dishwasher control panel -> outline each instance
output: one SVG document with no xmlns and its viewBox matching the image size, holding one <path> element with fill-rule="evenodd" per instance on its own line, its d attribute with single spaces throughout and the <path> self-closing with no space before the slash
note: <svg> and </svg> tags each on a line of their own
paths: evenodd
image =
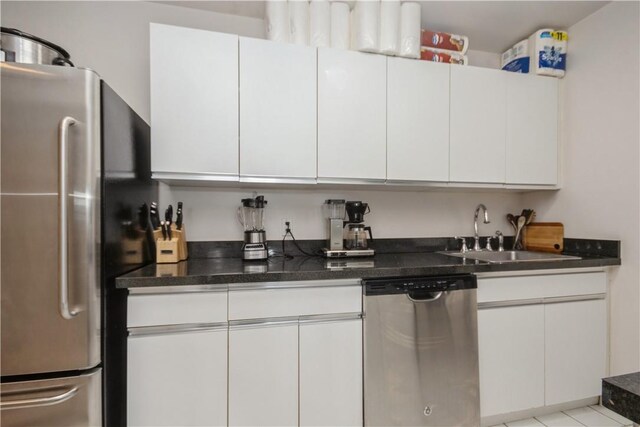
<svg viewBox="0 0 640 427">
<path fill-rule="evenodd" d="M 363 280 L 364 292 L 365 296 L 400 294 L 410 294 L 416 292 L 442 292 L 477 288 L 477 283 L 476 276 L 471 274 L 464 275 L 430 276 L 369 279 Z"/>
</svg>

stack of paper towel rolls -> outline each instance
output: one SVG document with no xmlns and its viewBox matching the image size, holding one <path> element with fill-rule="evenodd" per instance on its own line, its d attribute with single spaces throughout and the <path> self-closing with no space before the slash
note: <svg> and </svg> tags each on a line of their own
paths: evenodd
<svg viewBox="0 0 640 427">
<path fill-rule="evenodd" d="M 468 49 L 469 43 L 468 37 L 443 32 L 439 32 L 428 30 L 421 30 L 421 47 L 420 58 L 424 60 L 454 64 L 467 65 L 469 60 L 465 54 Z"/>
<path fill-rule="evenodd" d="M 414 1 L 390 0 L 362 0 L 358 1 L 332 0 L 267 0 L 265 7 L 265 22 L 267 39 L 274 41 L 319 47 L 331 47 L 420 59 L 420 39 L 421 5 Z"/>
</svg>

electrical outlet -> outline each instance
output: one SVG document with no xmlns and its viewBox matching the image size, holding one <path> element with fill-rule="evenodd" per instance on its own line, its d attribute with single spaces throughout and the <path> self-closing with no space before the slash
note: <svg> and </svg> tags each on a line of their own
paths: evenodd
<svg viewBox="0 0 640 427">
<path fill-rule="evenodd" d="M 288 219 L 283 219 L 282 218 L 281 223 L 282 236 L 285 237 L 287 233 L 287 231 L 290 227 L 291 225 L 291 221 Z M 286 224 L 288 223 L 289 225 Z"/>
</svg>

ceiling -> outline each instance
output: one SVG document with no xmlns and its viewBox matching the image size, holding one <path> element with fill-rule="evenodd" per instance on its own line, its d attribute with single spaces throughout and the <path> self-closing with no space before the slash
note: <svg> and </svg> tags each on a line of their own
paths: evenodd
<svg viewBox="0 0 640 427">
<path fill-rule="evenodd" d="M 536 30 L 543 28 L 566 29 L 607 4 L 609 1 L 419 1 L 422 5 L 422 27 L 469 36 L 471 49 L 497 53 L 501 53 L 515 43 L 527 37 Z M 264 18 L 264 1 L 157 1 L 160 3 L 211 11 L 220 13 L 258 18 Z"/>
</svg>

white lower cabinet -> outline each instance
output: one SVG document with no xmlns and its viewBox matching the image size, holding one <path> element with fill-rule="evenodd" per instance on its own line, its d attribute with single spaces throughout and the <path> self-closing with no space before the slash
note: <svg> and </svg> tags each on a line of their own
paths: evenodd
<svg viewBox="0 0 640 427">
<path fill-rule="evenodd" d="M 145 335 L 133 335 L 128 338 L 128 347 L 127 422 L 129 426 L 227 426 L 227 330 L 226 326 L 221 329 L 215 330 Z"/>
<path fill-rule="evenodd" d="M 534 275 L 514 277 L 481 277 L 478 281 L 478 316 L 481 412 L 483 418 L 599 397 L 601 390 L 601 379 L 607 375 L 607 339 L 606 272 L 591 272 Z"/>
<path fill-rule="evenodd" d="M 321 323 L 300 323 L 299 334 L 299 351 L 300 363 L 299 372 L 300 426 L 362 426 L 363 419 L 362 319 L 355 319 Z"/>
<path fill-rule="evenodd" d="M 601 379 L 606 376 L 607 329 L 605 300 L 591 300 L 551 304 L 545 305 L 545 404 L 552 405 L 601 395 Z"/>
<path fill-rule="evenodd" d="M 244 326 L 236 329 L 231 325 L 229 335 L 229 426 L 298 426 L 298 322 L 290 324 L 261 326 Z"/>
<path fill-rule="evenodd" d="M 482 309 L 478 313 L 478 331 L 480 379 L 481 413 L 484 417 L 544 406 L 545 395 L 544 344 L 544 306 L 540 305 L 517 307 L 502 307 Z"/>
</svg>

